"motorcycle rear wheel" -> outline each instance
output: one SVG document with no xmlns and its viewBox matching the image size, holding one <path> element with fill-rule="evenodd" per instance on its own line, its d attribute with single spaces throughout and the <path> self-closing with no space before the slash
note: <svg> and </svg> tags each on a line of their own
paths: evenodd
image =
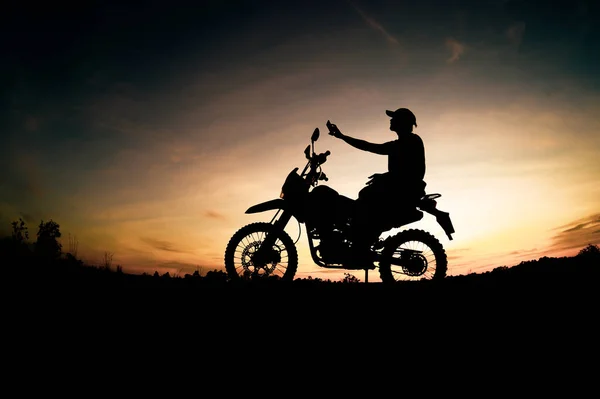
<svg viewBox="0 0 600 399">
<path fill-rule="evenodd" d="M 294 278 L 298 265 L 298 255 L 296 246 L 290 236 L 284 231 L 275 231 L 272 224 L 264 222 L 255 222 L 247 225 L 239 229 L 231 238 L 226 248 L 224 259 L 227 275 L 232 280 L 250 280 L 267 278 L 280 279 L 284 281 L 290 281 Z M 264 240 L 267 234 L 272 232 L 278 235 L 269 254 L 267 261 L 262 264 L 254 264 L 253 256 Z"/>
<path fill-rule="evenodd" d="M 442 245 L 437 238 L 425 231 L 417 229 L 409 229 L 400 232 L 386 240 L 379 263 L 379 269 L 380 277 L 383 283 L 394 283 L 398 281 L 433 280 L 445 279 L 447 271 L 447 255 Z"/>
</svg>

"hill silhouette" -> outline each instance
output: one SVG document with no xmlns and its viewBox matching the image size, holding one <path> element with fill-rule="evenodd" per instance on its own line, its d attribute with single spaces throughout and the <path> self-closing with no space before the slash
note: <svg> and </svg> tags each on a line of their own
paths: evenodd
<svg viewBox="0 0 600 399">
<path fill-rule="evenodd" d="M 431 368 L 441 359 L 479 372 L 511 363 L 540 370 L 561 366 L 564 359 L 572 359 L 577 370 L 582 368 L 576 360 L 582 355 L 597 353 L 600 262 L 598 246 L 587 246 L 575 257 L 545 258 L 524 262 L 512 267 L 499 267 L 486 273 L 447 277 L 439 281 L 400 282 L 392 286 L 375 283 L 362 283 L 350 278 L 337 282 L 314 279 L 298 279 L 288 282 L 269 280 L 230 282 L 223 271 L 212 271 L 203 276 L 198 273 L 177 277 L 166 275 L 131 275 L 119 269 L 86 265 L 70 253 L 59 256 L 53 251 L 30 251 L 17 245 L 12 237 L 1 244 L 4 340 L 13 364 L 60 360 L 68 365 L 66 369 L 49 367 L 44 376 L 60 381 L 66 370 L 101 386 L 123 378 L 107 378 L 104 363 L 128 365 L 126 375 L 134 375 L 141 370 L 183 367 L 191 362 L 198 368 L 218 375 L 242 363 L 248 371 L 262 362 L 275 362 L 282 367 L 304 361 L 346 375 L 368 366 L 373 373 L 382 365 L 397 361 L 409 368 L 412 363 Z M 494 374 L 503 380 L 508 377 Z"/>
<path fill-rule="evenodd" d="M 15 317 L 30 320 L 44 320 L 52 324 L 90 321 L 117 328 L 128 326 L 200 325 L 213 331 L 224 331 L 232 327 L 293 325 L 312 334 L 332 334 L 343 331 L 356 332 L 360 326 L 395 330 L 401 324 L 421 326 L 435 324 L 449 328 L 490 325 L 520 327 L 558 324 L 572 328 L 592 322 L 600 304 L 597 283 L 600 273 L 600 251 L 596 245 L 588 245 L 575 256 L 556 258 L 547 257 L 523 262 L 512 267 L 501 266 L 485 273 L 451 276 L 439 281 L 428 280 L 397 283 L 392 286 L 379 283 L 361 283 L 350 274 L 342 282 L 307 278 L 286 282 L 277 280 L 229 281 L 225 272 L 214 269 L 202 276 L 198 272 L 183 276 L 126 274 L 121 269 L 87 265 L 70 253 L 62 253 L 52 240 L 58 236 L 59 225 L 41 222 L 42 240 L 32 244 L 26 243 L 26 235 L 17 233 L 0 241 L 0 257 L 3 261 L 3 289 L 10 294 L 10 310 Z"/>
<path fill-rule="evenodd" d="M 280 290 L 286 293 L 305 290 L 324 295 L 329 291 L 349 295 L 355 292 L 360 293 L 395 292 L 407 294 L 419 292 L 440 293 L 445 290 L 454 290 L 465 293 L 491 296 L 498 290 L 511 290 L 515 294 L 521 291 L 525 293 L 541 292 L 551 289 L 570 290 L 589 285 L 600 272 L 600 250 L 597 245 L 591 244 L 580 250 L 577 256 L 556 258 L 546 257 L 535 260 L 524 261 L 512 267 L 498 266 L 487 272 L 447 277 L 443 280 L 433 281 L 429 280 L 397 282 L 393 287 L 385 287 L 380 283 L 364 284 L 349 272 L 342 281 L 323 280 L 318 278 L 298 278 L 290 282 L 280 281 L 276 278 L 253 281 L 230 281 L 223 270 L 211 270 L 203 276 L 198 272 L 181 276 L 159 275 L 157 271 L 152 275 L 123 273 L 121 266 L 113 267 L 109 259 L 100 267 L 86 264 L 71 252 L 64 252 L 57 238 L 61 237 L 60 226 L 52 220 L 40 223 L 36 242 L 28 243 L 28 230 L 21 219 L 12 223 L 13 235 L 0 240 L 0 256 L 3 260 L 5 278 L 13 284 L 35 287 L 42 292 L 55 287 L 65 290 L 83 288 L 93 290 L 97 287 L 108 287 L 123 295 L 135 292 L 176 292 L 180 294 L 191 294 L 202 291 L 269 290 Z"/>
<path fill-rule="evenodd" d="M 139 300 L 175 302 L 199 301 L 209 298 L 213 306 L 219 307 L 218 301 L 226 298 L 274 295 L 281 300 L 300 299 L 307 302 L 338 303 L 343 302 L 345 306 L 358 305 L 365 298 L 375 302 L 383 300 L 408 301 L 420 300 L 433 301 L 443 297 L 445 303 L 462 301 L 510 304 L 515 301 L 536 298 L 550 304 L 554 301 L 571 301 L 574 296 L 591 295 L 596 293 L 596 280 L 600 275 L 600 254 L 596 246 L 589 245 L 578 256 L 557 258 L 547 257 L 523 262 L 511 267 L 501 266 L 487 272 L 448 277 L 440 281 L 427 280 L 399 282 L 392 286 L 376 283 L 365 284 L 350 274 L 342 281 L 334 281 L 311 278 L 300 278 L 290 282 L 285 282 L 274 279 L 243 282 L 230 282 L 225 272 L 218 270 L 210 271 L 203 276 L 198 273 L 176 276 L 153 274 L 140 275 L 124 273 L 120 269 L 87 265 L 70 254 L 56 259 L 39 258 L 32 255 L 17 256 L 4 253 L 4 281 L 31 298 L 59 299 L 63 296 L 76 296 L 85 300 L 126 301 L 135 298 Z"/>
</svg>

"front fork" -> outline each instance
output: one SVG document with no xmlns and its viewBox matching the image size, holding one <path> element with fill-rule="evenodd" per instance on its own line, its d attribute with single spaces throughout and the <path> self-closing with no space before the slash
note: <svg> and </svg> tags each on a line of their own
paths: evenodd
<svg viewBox="0 0 600 399">
<path fill-rule="evenodd" d="M 255 267 L 263 267 L 272 261 L 271 257 L 273 247 L 279 235 L 279 232 L 284 231 L 285 227 L 292 217 L 292 213 L 288 211 L 283 211 L 279 209 L 270 222 L 273 225 L 273 229 L 267 233 L 265 238 L 252 258 L 253 263 Z"/>
</svg>

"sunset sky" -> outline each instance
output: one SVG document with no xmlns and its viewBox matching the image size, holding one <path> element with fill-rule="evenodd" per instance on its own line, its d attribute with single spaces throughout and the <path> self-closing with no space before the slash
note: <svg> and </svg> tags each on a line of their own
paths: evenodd
<svg viewBox="0 0 600 399">
<path fill-rule="evenodd" d="M 224 251 L 231 234 L 247 223 L 270 220 L 274 212 L 247 216 L 244 211 L 253 204 L 278 197 L 285 176 L 292 168 L 305 166 L 303 151 L 314 128 L 322 130 L 315 150 L 332 152 L 324 168 L 331 187 L 354 199 L 371 174 L 386 171 L 387 158 L 360 151 L 326 134 L 326 120 L 334 122 L 345 134 L 379 143 L 395 138 L 384 110 L 408 107 L 417 115 L 418 132 L 426 147 L 428 193 L 441 193 L 437 207 L 450 212 L 456 232 L 450 242 L 430 215 L 410 226 L 432 232 L 447 249 L 450 275 L 477 273 L 543 256 L 572 256 L 588 244 L 600 244 L 600 59 L 599 2 L 591 0 L 549 1 L 505 0 L 441 1 L 219 1 L 150 1 L 139 7 L 120 2 L 12 6 L 2 14 L 0 148 L 0 233 L 9 234 L 11 221 L 24 218 L 34 239 L 39 221 L 52 219 L 61 225 L 64 251 L 69 250 L 68 236 L 76 237 L 80 258 L 97 265 L 107 251 L 125 272 L 182 274 L 223 268 Z M 302 226 L 297 277 L 339 278 L 345 271 L 321 269 L 310 259 L 305 231 Z M 294 241 L 300 232 L 294 220 L 287 229 Z"/>
</svg>

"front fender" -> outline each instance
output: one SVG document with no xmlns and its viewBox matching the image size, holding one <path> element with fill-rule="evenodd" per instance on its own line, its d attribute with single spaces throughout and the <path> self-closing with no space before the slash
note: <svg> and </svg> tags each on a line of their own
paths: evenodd
<svg viewBox="0 0 600 399">
<path fill-rule="evenodd" d="M 257 213 L 277 209 L 288 210 L 287 203 L 282 199 L 275 199 L 254 205 L 247 209 L 245 212 L 247 214 Z"/>
</svg>

